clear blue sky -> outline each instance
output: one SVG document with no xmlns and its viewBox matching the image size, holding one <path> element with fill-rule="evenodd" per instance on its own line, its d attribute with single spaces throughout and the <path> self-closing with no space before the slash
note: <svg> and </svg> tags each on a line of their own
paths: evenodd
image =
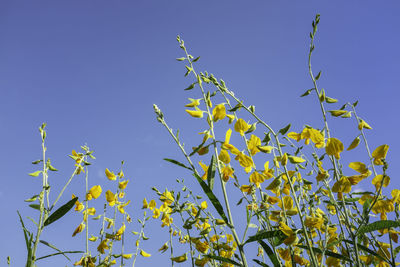
<svg viewBox="0 0 400 267">
<path fill-rule="evenodd" d="M 132 200 L 131 213 L 140 212 L 141 200 L 153 196 L 152 186 L 173 188 L 176 177 L 192 180 L 190 174 L 164 162 L 163 157 L 183 159 L 167 133 L 155 120 L 152 104 L 157 103 L 173 128 L 181 128 L 181 133 L 188 146 L 196 145 L 198 139 L 193 120 L 183 111 L 188 97 L 196 97 L 196 93 L 183 91 L 192 80 L 183 77 L 184 65 L 174 60 L 182 55 L 175 38 L 180 34 L 193 55 L 201 57 L 197 69 L 211 72 L 223 79 L 236 94 L 257 107 L 257 111 L 277 130 L 292 121 L 294 130 L 299 130 L 305 124 L 321 127 L 318 105 L 310 98 L 298 98 L 304 91 L 312 87 L 307 71 L 308 36 L 315 13 L 321 13 L 321 19 L 314 57 L 314 71 L 323 70 L 320 86 L 326 89 L 328 95 L 339 99 L 341 103 L 359 101 L 358 113 L 375 129 L 367 133 L 372 148 L 385 143 L 390 145 L 388 157 L 393 186 L 398 179 L 396 175 L 400 170 L 399 114 L 400 54 L 399 50 L 400 6 L 398 1 L 132 1 L 125 0 L 104 1 L 6 1 L 0 2 L 0 123 L 1 165 L 0 198 L 2 217 L 0 224 L 1 234 L 0 265 L 4 267 L 6 255 L 12 256 L 12 266 L 23 266 L 25 255 L 23 235 L 17 217 L 17 208 L 22 214 L 34 216 L 23 200 L 40 191 L 41 180 L 26 175 L 36 169 L 30 162 L 41 156 L 40 137 L 37 129 L 43 121 L 48 123 L 48 155 L 60 171 L 49 178 L 55 193 L 72 171 L 72 161 L 67 156 L 71 151 L 86 143 L 95 151 L 96 160 L 90 170 L 92 184 L 109 184 L 104 175 L 104 168 L 118 170 L 121 159 L 126 161 L 125 173 L 130 179 L 129 196 Z M 43 238 L 63 249 L 85 249 L 82 237 L 70 237 L 81 217 L 72 213 L 49 229 Z M 137 266 L 163 264 L 167 258 L 156 251 L 167 239 L 166 229 L 159 230 L 159 221 L 150 225 L 147 232 L 151 239 L 145 243 L 143 248 L 154 256 L 148 259 L 138 258 Z M 354 126 L 354 122 L 333 120 L 334 135 L 347 141 L 355 137 L 346 130 Z M 82 177 L 78 177 L 64 199 L 69 198 L 71 193 L 82 194 Z M 42 261 L 38 266 L 64 266 L 64 258 Z M 194 183 L 188 182 L 194 191 L 198 189 Z"/>
</svg>

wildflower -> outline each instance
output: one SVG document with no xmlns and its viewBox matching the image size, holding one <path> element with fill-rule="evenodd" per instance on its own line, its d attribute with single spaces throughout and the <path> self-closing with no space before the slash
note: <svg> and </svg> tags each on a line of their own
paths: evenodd
<svg viewBox="0 0 400 267">
<path fill-rule="evenodd" d="M 119 189 L 121 189 L 121 190 L 125 189 L 129 181 L 130 180 L 126 180 L 119 183 Z"/>
<path fill-rule="evenodd" d="M 97 246 L 97 251 L 101 253 L 101 254 L 105 254 L 105 250 L 108 250 L 109 248 L 108 243 L 109 239 L 105 238 L 107 239 L 102 240 L 98 247 Z"/>
<path fill-rule="evenodd" d="M 87 200 L 91 200 L 92 198 L 96 199 L 101 195 L 102 189 L 100 185 L 96 185 L 92 187 L 89 191 L 87 195 Z"/>
<path fill-rule="evenodd" d="M 73 237 L 77 234 L 83 231 L 84 230 L 86 225 L 82 223 L 75 229 L 75 230 L 72 235 Z"/>
<path fill-rule="evenodd" d="M 109 168 L 106 168 L 105 171 L 105 173 L 108 179 L 111 180 L 116 180 L 116 175 L 112 172 L 107 169 Z"/>
<path fill-rule="evenodd" d="M 141 250 L 140 253 L 141 256 L 146 257 L 150 257 L 151 255 L 151 254 L 144 252 L 146 251 Z"/>
<path fill-rule="evenodd" d="M 169 205 L 171 205 L 173 202 L 174 201 L 174 197 L 171 193 L 171 192 L 166 189 L 165 188 L 165 192 L 160 196 L 160 201 L 161 201 L 168 204 Z"/>
<path fill-rule="evenodd" d="M 200 208 L 204 210 L 205 208 L 206 210 L 208 206 L 206 201 L 203 201 L 200 206 L 202 207 Z"/>
<path fill-rule="evenodd" d="M 203 112 L 205 112 L 201 110 L 196 107 L 194 108 L 197 110 L 185 110 L 187 113 L 193 117 L 198 118 L 202 118 L 203 116 Z"/>
<path fill-rule="evenodd" d="M 222 180 L 223 178 L 224 182 L 227 182 L 229 179 L 229 177 L 233 177 L 234 170 L 229 166 L 227 165 L 228 166 L 224 166 L 221 171 L 222 173 Z"/>
<path fill-rule="evenodd" d="M 249 180 L 250 182 L 255 184 L 257 188 L 259 188 L 261 183 L 263 183 L 265 179 L 265 176 L 256 171 L 254 171 L 250 176 Z"/>
<path fill-rule="evenodd" d="M 360 119 L 360 121 L 358 125 L 358 129 L 361 130 L 365 128 L 366 129 L 372 129 L 372 128 L 369 124 L 364 121 L 365 120 Z"/>
<path fill-rule="evenodd" d="M 225 118 L 226 116 L 226 110 L 224 104 L 219 104 L 214 107 L 213 112 L 212 110 L 213 121 L 216 122 Z"/>
<path fill-rule="evenodd" d="M 377 191 L 381 186 L 386 187 L 389 185 L 390 181 L 390 177 L 385 175 L 376 175 L 372 180 L 372 184 L 375 185 Z"/>
<path fill-rule="evenodd" d="M 84 209 L 84 205 L 80 202 L 78 200 L 75 202 L 76 208 L 75 206 L 75 211 L 80 211 Z M 72 195 L 72 199 L 74 199 L 76 197 L 73 193 Z"/>
<path fill-rule="evenodd" d="M 182 255 L 177 257 L 171 257 L 171 259 L 172 261 L 180 263 L 186 261 L 187 259 L 187 253 L 186 253 Z"/>
<path fill-rule="evenodd" d="M 243 136 L 246 131 L 250 128 L 250 124 L 249 126 L 244 120 L 240 118 L 241 119 L 238 119 L 234 126 L 235 131 L 240 133 Z"/>
<path fill-rule="evenodd" d="M 169 248 L 168 243 L 167 241 L 158 251 L 161 251 L 163 253 Z"/>
<path fill-rule="evenodd" d="M 121 214 L 124 214 L 125 212 L 124 208 L 130 203 L 130 200 L 125 203 L 120 205 L 118 205 L 118 209 Z"/>
<path fill-rule="evenodd" d="M 106 193 L 106 199 L 108 203 L 110 206 L 114 206 L 116 202 L 116 195 L 109 190 Z"/>
<path fill-rule="evenodd" d="M 144 209 L 148 208 L 148 204 L 146 198 L 143 199 L 143 204 L 142 209 Z"/>
<path fill-rule="evenodd" d="M 252 156 L 259 152 L 260 152 L 259 146 L 260 148 L 261 144 L 261 139 L 255 135 L 251 135 L 251 136 L 247 143 L 249 151 Z"/>
<path fill-rule="evenodd" d="M 202 99 L 195 99 L 189 98 L 188 97 L 189 101 L 192 101 L 188 104 L 184 106 L 186 107 L 196 107 L 200 105 L 200 100 Z"/>
<path fill-rule="evenodd" d="M 340 159 L 340 154 L 344 149 L 344 147 L 341 141 L 335 138 L 329 138 L 327 142 L 326 149 L 326 153 L 330 156 L 335 156 L 336 159 Z"/>
<path fill-rule="evenodd" d="M 227 150 L 223 149 L 220 152 L 219 157 L 218 155 L 219 161 L 220 159 L 223 163 L 228 164 L 229 164 L 231 159 L 230 160 L 229 152 L 228 154 Z"/>
<path fill-rule="evenodd" d="M 383 163 L 382 159 L 385 159 L 389 148 L 389 146 L 385 144 L 378 147 L 374 150 L 372 154 L 372 158 L 374 158 L 374 164 L 377 165 L 383 165 Z"/>
<path fill-rule="evenodd" d="M 241 152 L 235 157 L 235 160 L 238 160 L 240 165 L 245 168 L 245 172 L 248 173 L 250 172 L 254 164 L 252 158 L 248 156 Z"/>
</svg>

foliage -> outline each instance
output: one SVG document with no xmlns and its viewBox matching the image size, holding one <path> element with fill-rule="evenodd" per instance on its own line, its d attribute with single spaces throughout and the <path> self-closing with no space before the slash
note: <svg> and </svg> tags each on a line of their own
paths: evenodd
<svg viewBox="0 0 400 267">
<path fill-rule="evenodd" d="M 89 204 L 103 194 L 101 185 L 89 186 L 88 174 L 89 158 L 94 159 L 92 152 L 85 145 L 80 153 L 73 151 L 71 157 L 74 161 L 75 167 L 72 175 L 52 205 L 49 202 L 48 172 L 56 170 L 45 156 L 45 123 L 39 128 L 42 138 L 43 158 L 33 164 L 43 163 L 42 169 L 29 175 L 34 176 L 42 175 L 43 185 L 41 192 L 27 201 L 38 203 L 30 206 L 40 211 L 36 233 L 27 229 L 21 216 L 20 220 L 25 237 L 27 250 L 27 266 L 34 266 L 37 261 L 46 257 L 36 258 L 38 243 L 54 248 L 58 252 L 48 256 L 71 253 L 84 253 L 74 265 L 89 266 L 110 266 L 119 260 L 122 267 L 131 258 L 134 267 L 136 256 L 151 257 L 140 246 L 140 242 L 147 239 L 144 233 L 145 223 L 151 219 L 160 219 L 162 228 L 168 229 L 170 239 L 158 250 L 163 253 L 169 250 L 171 265 L 178 263 L 194 266 L 250 266 L 250 260 L 261 266 L 395 266 L 399 247 L 395 245 L 398 241 L 400 190 L 394 188 L 387 197 L 384 192 L 391 180 L 387 175 L 388 164 L 386 158 L 389 146 L 385 143 L 371 151 L 366 138 L 366 131 L 373 129 L 364 119 L 356 114 L 357 103 L 345 103 L 339 108 L 326 108 L 339 102 L 317 86 L 322 72 L 314 75 L 311 65 L 312 54 L 315 48 L 314 41 L 320 19 L 318 14 L 312 24 L 308 65 L 313 87 L 300 96 L 314 96 L 320 106 L 323 128 L 306 125 L 301 129 L 292 129 L 290 124 L 276 131 L 255 112 L 255 107 L 247 104 L 229 89 L 224 81 L 207 72 L 197 72 L 194 65 L 201 57 L 194 57 L 188 51 L 183 40 L 178 35 L 177 40 L 185 56 L 176 59 L 185 63 L 186 77 L 194 77 L 185 91 L 200 90 L 200 99 L 189 98 L 189 103 L 185 105 L 187 114 L 205 127 L 198 145 L 187 151 L 178 132 L 173 131 L 159 107 L 154 105 L 155 117 L 167 130 L 187 161 L 164 158 L 169 162 L 187 170 L 200 186 L 193 191 L 185 185 L 184 180 L 176 180 L 182 189 L 177 192 L 152 188 L 159 199 L 143 200 L 143 219 L 139 220 L 140 232 L 133 232 L 137 237 L 134 254 L 124 253 L 124 239 L 126 228 L 133 220 L 124 208 L 129 204 L 125 192 L 128 183 L 121 168 L 117 174 L 107 169 L 104 173 L 110 181 L 115 183 L 115 191 L 106 191 L 103 214 L 91 218 L 101 223 L 100 233 L 89 238 L 89 216 L 95 216 L 96 210 Z M 86 251 L 61 251 L 40 238 L 42 231 L 48 226 L 64 216 L 74 206 L 84 216 L 72 236 L 85 232 Z M 56 204 L 75 175 L 85 174 L 85 195 L 81 201 L 75 196 L 53 212 Z M 354 140 L 346 146 L 328 125 L 329 120 L 354 118 Z M 356 159 L 346 165 L 354 171 L 349 172 L 342 159 L 342 154 L 354 149 L 367 153 L 369 162 L 361 162 Z M 356 184 L 373 184 L 374 191 L 354 191 Z M 187 249 L 186 253 L 174 255 L 175 240 Z M 92 255 L 88 245 L 89 241 L 98 243 L 97 255 Z M 112 252 L 115 242 L 121 242 L 119 255 Z M 251 251 L 255 243 L 258 248 L 256 257 Z M 240 210 L 244 214 L 233 214 L 233 210 Z M 196 194 L 197 189 L 202 191 L 202 196 Z M 231 200 L 239 195 L 239 199 Z"/>
</svg>

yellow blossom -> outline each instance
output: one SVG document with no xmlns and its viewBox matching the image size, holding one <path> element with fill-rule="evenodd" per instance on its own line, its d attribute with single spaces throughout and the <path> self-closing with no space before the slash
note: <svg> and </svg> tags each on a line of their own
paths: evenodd
<svg viewBox="0 0 400 267">
<path fill-rule="evenodd" d="M 250 128 L 250 124 L 249 126 L 244 120 L 240 118 L 241 119 L 238 119 L 234 126 L 235 131 L 240 133 L 243 136 L 246 131 Z"/>
<path fill-rule="evenodd" d="M 351 190 L 351 184 L 349 180 L 346 176 L 342 176 L 338 181 L 336 181 L 332 188 L 332 191 L 336 193 L 340 192 L 341 193 L 349 193 Z"/>
<path fill-rule="evenodd" d="M 249 180 L 250 182 L 255 184 L 257 188 L 259 188 L 261 183 L 263 183 L 266 178 L 265 176 L 256 171 L 254 171 L 250 176 Z"/>
<path fill-rule="evenodd" d="M 83 231 L 84 230 L 86 225 L 82 223 L 75 229 L 75 230 L 72 235 L 73 237 L 77 234 Z"/>
<path fill-rule="evenodd" d="M 141 256 L 146 257 L 150 257 L 151 255 L 151 254 L 144 252 L 146 251 L 141 250 L 140 253 Z"/>
<path fill-rule="evenodd" d="M 326 153 L 330 156 L 334 156 L 338 159 L 340 159 L 340 154 L 344 149 L 344 147 L 341 141 L 335 138 L 329 138 L 327 142 L 326 149 Z"/>
<path fill-rule="evenodd" d="M 116 175 L 112 172 L 107 169 L 109 168 L 106 168 L 105 171 L 105 173 L 108 179 L 111 180 L 116 180 Z"/>
<path fill-rule="evenodd" d="M 144 209 L 148 208 L 148 203 L 145 197 L 143 200 L 143 204 L 142 209 Z"/>
<path fill-rule="evenodd" d="M 372 128 L 369 124 L 364 121 L 365 120 L 360 119 L 360 121 L 358 125 L 358 129 L 361 130 L 365 128 L 366 129 L 372 129 Z"/>
<path fill-rule="evenodd" d="M 125 212 L 124 208 L 130 203 L 130 200 L 125 203 L 120 205 L 118 205 L 118 209 L 121 214 L 124 214 Z"/>
<path fill-rule="evenodd" d="M 218 157 L 220 161 L 221 160 L 223 163 L 228 164 L 230 163 L 230 157 L 228 152 L 226 151 L 228 150 L 223 149 L 222 148 Z"/>
<path fill-rule="evenodd" d="M 174 199 L 174 197 L 171 192 L 166 189 L 165 188 L 165 192 L 160 196 L 160 201 L 161 201 L 168 204 L 169 205 L 171 205 L 173 203 Z"/>
<path fill-rule="evenodd" d="M 255 155 L 256 153 L 260 152 L 259 146 L 260 148 L 261 144 L 261 139 L 255 135 L 251 135 L 250 139 L 247 142 L 248 148 L 249 150 L 251 155 Z"/>
<path fill-rule="evenodd" d="M 381 186 L 386 187 L 388 186 L 390 182 L 390 178 L 389 176 L 377 175 L 372 180 L 372 184 L 375 185 L 377 191 Z"/>
<path fill-rule="evenodd" d="M 150 210 L 154 210 L 156 206 L 156 201 L 155 200 L 151 200 L 148 206 Z"/>
<path fill-rule="evenodd" d="M 106 193 L 106 199 L 108 203 L 110 206 L 114 206 L 116 202 L 116 195 L 109 190 Z"/>
<path fill-rule="evenodd" d="M 132 256 L 132 254 L 124 254 L 121 256 L 125 259 L 130 259 Z"/>
<path fill-rule="evenodd" d="M 241 152 L 235 157 L 235 160 L 238 160 L 240 165 L 245 168 L 245 172 L 248 173 L 250 172 L 254 164 L 252 158 L 248 156 Z"/>
<path fill-rule="evenodd" d="M 184 106 L 186 107 L 196 107 L 200 105 L 200 100 L 202 99 L 195 99 L 189 98 L 188 97 L 189 101 L 192 101 L 188 104 Z"/>
<path fill-rule="evenodd" d="M 389 146 L 385 144 L 378 147 L 374 150 L 372 154 L 372 158 L 374 158 L 374 164 L 377 165 L 383 165 L 383 163 L 382 159 L 385 159 L 389 148 Z"/>
<path fill-rule="evenodd" d="M 186 261 L 187 259 L 187 253 L 186 253 L 182 255 L 177 257 L 171 257 L 171 259 L 172 261 L 180 263 Z"/>
<path fill-rule="evenodd" d="M 87 199 L 89 200 L 93 198 L 96 199 L 101 195 L 102 189 L 100 185 L 96 185 L 94 186 L 90 189 L 88 194 L 87 195 Z"/>
<path fill-rule="evenodd" d="M 84 209 L 84 205 L 80 202 L 78 200 L 75 202 L 76 208 L 75 206 L 75 211 L 80 211 Z M 74 199 L 76 197 L 73 193 L 72 195 L 72 199 Z"/>
<path fill-rule="evenodd" d="M 226 110 L 224 104 L 220 104 L 215 106 L 212 112 L 213 120 L 215 122 L 219 120 L 221 120 L 225 118 L 226 114 Z"/>
<path fill-rule="evenodd" d="M 119 189 L 121 189 L 121 190 L 125 189 L 129 181 L 130 180 L 126 180 L 119 183 Z"/>
<path fill-rule="evenodd" d="M 193 117 L 198 118 L 202 118 L 203 116 L 203 112 L 205 112 L 201 110 L 196 107 L 195 106 L 195 110 L 185 110 L 187 113 Z"/>
</svg>

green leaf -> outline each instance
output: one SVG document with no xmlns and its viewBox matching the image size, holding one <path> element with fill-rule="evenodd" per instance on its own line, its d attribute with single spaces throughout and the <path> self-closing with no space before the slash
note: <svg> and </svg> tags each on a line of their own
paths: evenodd
<svg viewBox="0 0 400 267">
<path fill-rule="evenodd" d="M 243 105 L 242 103 L 237 103 L 239 104 L 235 105 L 236 106 L 231 109 L 227 111 L 231 112 L 235 112 L 236 110 L 240 110 L 240 108 L 244 106 Z"/>
<path fill-rule="evenodd" d="M 327 97 L 326 95 L 325 100 L 327 103 L 334 103 L 338 102 L 338 100 L 333 98 Z"/>
<path fill-rule="evenodd" d="M 39 240 L 39 242 L 57 251 L 61 253 L 69 260 L 71 259 L 65 255 L 62 251 L 53 245 L 43 240 Z"/>
<path fill-rule="evenodd" d="M 65 215 L 75 204 L 75 203 L 78 199 L 78 197 L 75 197 L 59 208 L 46 219 L 43 226 L 46 226 L 56 221 Z"/>
<path fill-rule="evenodd" d="M 288 124 L 287 126 L 279 130 L 279 134 L 280 132 L 283 136 L 284 135 L 287 133 L 291 126 L 291 124 Z"/>
<path fill-rule="evenodd" d="M 249 237 L 244 244 L 256 241 L 260 241 L 260 240 L 272 238 L 277 237 L 281 238 L 282 237 L 288 237 L 280 230 L 273 230 L 269 231 L 265 230 L 260 230 L 254 235 Z"/>
<path fill-rule="evenodd" d="M 213 190 L 214 182 L 215 175 L 217 162 L 216 163 L 216 159 L 213 154 L 212 156 L 209 167 L 208 166 L 207 177 L 207 181 L 209 186 L 211 190 Z"/>
<path fill-rule="evenodd" d="M 200 56 L 196 57 L 196 58 L 192 60 L 193 63 L 198 61 L 200 58 Z"/>
<path fill-rule="evenodd" d="M 203 256 L 205 256 L 205 257 L 213 259 L 220 261 L 226 262 L 232 264 L 236 266 L 241 266 L 243 265 L 230 259 L 219 256 L 207 254 Z"/>
<path fill-rule="evenodd" d="M 40 211 L 40 205 L 38 204 L 30 204 L 29 206 L 34 209 L 36 209 Z"/>
<path fill-rule="evenodd" d="M 327 250 L 325 250 L 325 255 L 340 259 L 340 260 L 344 260 L 349 262 L 353 261 L 351 259 L 343 255 L 335 253 L 331 251 Z M 314 253 L 322 254 L 322 250 L 318 248 L 314 247 L 311 249 L 315 252 Z M 295 245 L 298 247 L 309 250 L 309 247 L 304 245 Z"/>
<path fill-rule="evenodd" d="M 369 254 L 371 254 L 380 259 L 387 262 L 382 256 L 378 254 L 374 251 L 360 244 L 357 244 L 357 247 L 363 250 Z M 350 240 L 346 240 L 344 239 L 343 241 L 350 244 L 354 246 L 354 242 L 353 242 Z"/>
<path fill-rule="evenodd" d="M 225 214 L 222 206 L 220 202 L 215 195 L 211 190 L 207 184 L 195 173 L 192 174 L 196 177 L 203 190 L 206 194 L 213 205 L 224 221 L 228 224 L 229 224 L 229 221 Z"/>
<path fill-rule="evenodd" d="M 39 196 L 40 195 L 35 195 L 30 198 L 23 201 L 27 202 L 32 202 L 36 201 Z"/>
<path fill-rule="evenodd" d="M 278 259 L 274 253 L 274 252 L 264 241 L 260 240 L 257 242 L 261 245 L 268 256 L 273 264 L 274 264 L 274 267 L 280 266 L 279 260 Z"/>
<path fill-rule="evenodd" d="M 196 83 L 193 83 L 186 88 L 183 90 L 190 90 L 194 88 Z"/>
<path fill-rule="evenodd" d="M 187 58 L 184 57 L 180 57 L 182 58 L 176 58 L 177 61 L 183 61 Z"/>
<path fill-rule="evenodd" d="M 27 230 L 25 226 L 22 218 L 18 210 L 17 212 L 20 219 L 21 224 L 24 234 L 24 236 L 26 244 L 26 248 L 28 253 L 27 257 L 27 261 L 26 266 L 31 266 L 32 264 L 32 246 L 33 233 L 31 233 Z M 28 237 L 29 235 L 29 239 Z"/>
<path fill-rule="evenodd" d="M 177 161 L 173 159 L 166 158 L 162 159 L 164 160 L 177 165 L 184 168 L 191 170 L 192 170 L 191 168 L 178 161 Z"/>
<path fill-rule="evenodd" d="M 36 261 L 46 258 L 62 254 L 64 255 L 66 253 L 84 253 L 84 251 L 65 251 L 63 252 L 59 252 L 51 254 L 37 258 Z"/>
<path fill-rule="evenodd" d="M 318 80 L 321 76 L 321 71 L 315 76 L 315 80 Z"/>
<path fill-rule="evenodd" d="M 261 266 L 265 267 L 269 267 L 270 266 L 264 263 L 259 260 L 255 259 L 252 260 L 257 263 Z M 279 266 L 278 264 L 277 266 Z"/>
<path fill-rule="evenodd" d="M 35 160 L 37 161 L 33 161 L 32 164 L 38 164 L 43 161 L 41 160 Z"/>
<path fill-rule="evenodd" d="M 357 235 L 362 235 L 366 233 L 371 232 L 378 230 L 387 229 L 394 227 L 398 227 L 400 226 L 400 222 L 399 221 L 385 220 L 380 220 L 382 221 L 378 221 L 371 223 L 370 224 L 361 226 L 358 230 Z"/>
<path fill-rule="evenodd" d="M 35 177 L 39 176 L 41 172 L 42 174 L 42 171 L 41 171 L 35 171 L 37 172 L 29 173 L 30 176 Z"/>
<path fill-rule="evenodd" d="M 303 97 L 309 95 L 312 91 L 313 90 L 315 89 L 313 88 L 311 89 L 309 89 L 299 97 Z"/>
</svg>

